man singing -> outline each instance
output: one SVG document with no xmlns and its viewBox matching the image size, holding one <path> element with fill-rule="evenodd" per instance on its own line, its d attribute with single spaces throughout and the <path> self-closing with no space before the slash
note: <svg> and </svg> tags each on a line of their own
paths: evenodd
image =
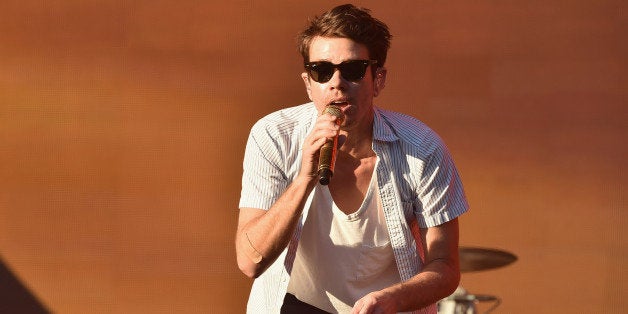
<svg viewBox="0 0 628 314">
<path fill-rule="evenodd" d="M 310 103 L 277 111 L 261 119 L 253 126 L 246 146 L 236 247 L 238 265 L 244 274 L 255 279 L 247 306 L 249 313 L 395 313 L 399 312 L 436 313 L 436 302 L 452 293 L 458 285 L 460 277 L 458 253 L 458 217 L 468 209 L 462 185 L 451 156 L 437 134 L 417 119 L 374 106 L 373 100 L 384 89 L 387 73 L 385 63 L 391 37 L 387 26 L 370 15 L 369 10 L 343 4 L 315 18 L 301 34 L 299 46 L 304 62 L 303 79 Z M 319 184 L 318 166 L 321 147 L 329 140 L 337 137 L 339 143 L 333 175 L 328 185 Z M 335 106 L 342 114 L 328 114 L 327 106 Z"/>
</svg>

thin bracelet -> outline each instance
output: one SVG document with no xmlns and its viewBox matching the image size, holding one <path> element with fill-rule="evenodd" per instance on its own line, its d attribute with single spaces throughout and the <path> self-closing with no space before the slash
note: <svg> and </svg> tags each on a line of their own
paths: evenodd
<svg viewBox="0 0 628 314">
<path fill-rule="evenodd" d="M 262 261 L 262 257 L 263 258 L 261 254 L 253 245 L 248 235 L 248 233 L 245 233 L 246 238 L 251 249 L 254 251 L 255 255 L 256 256 L 249 256 L 249 257 L 254 263 L 258 264 Z"/>
</svg>

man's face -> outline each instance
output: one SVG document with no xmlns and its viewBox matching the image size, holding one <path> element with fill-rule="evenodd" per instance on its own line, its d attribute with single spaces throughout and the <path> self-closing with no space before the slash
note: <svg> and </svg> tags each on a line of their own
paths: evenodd
<svg viewBox="0 0 628 314">
<path fill-rule="evenodd" d="M 342 77 L 339 70 L 335 69 L 333 75 L 329 81 L 320 83 L 315 81 L 305 72 L 301 74 L 309 96 L 320 113 L 327 106 L 333 104 L 339 106 L 345 114 L 345 120 L 341 128 L 348 131 L 362 126 L 366 129 L 372 127 L 373 111 L 373 99 L 384 86 L 385 72 L 384 68 L 377 71 L 378 79 L 374 81 L 371 65 L 366 70 L 364 77 L 360 80 L 353 82 Z M 327 61 L 337 65 L 345 61 L 356 60 L 369 60 L 369 53 L 366 46 L 347 38 L 315 37 L 310 46 L 310 62 Z"/>
</svg>

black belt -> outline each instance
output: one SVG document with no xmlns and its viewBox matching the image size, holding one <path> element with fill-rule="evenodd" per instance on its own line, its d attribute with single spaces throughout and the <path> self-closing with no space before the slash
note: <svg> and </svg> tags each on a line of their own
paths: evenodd
<svg viewBox="0 0 628 314">
<path fill-rule="evenodd" d="M 281 309 L 280 313 L 283 314 L 331 314 L 325 311 L 306 303 L 299 300 L 293 295 L 289 293 L 287 293 L 284 299 Z"/>
</svg>

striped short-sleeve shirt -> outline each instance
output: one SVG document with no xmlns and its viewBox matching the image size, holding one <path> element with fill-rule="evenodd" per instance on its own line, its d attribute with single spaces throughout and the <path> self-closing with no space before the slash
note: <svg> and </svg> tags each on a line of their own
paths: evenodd
<svg viewBox="0 0 628 314">
<path fill-rule="evenodd" d="M 469 209 L 458 173 L 452 159 L 443 142 L 435 132 L 414 117 L 374 107 L 373 141 L 372 146 L 378 158 L 376 169 L 380 197 L 397 267 L 402 281 L 407 280 L 421 271 L 422 265 L 418 229 L 433 227 L 454 219 Z M 243 167 L 242 188 L 239 207 L 269 209 L 296 177 L 300 168 L 302 143 L 313 127 L 318 113 L 312 102 L 302 105 L 279 110 L 261 119 L 253 126 L 247 142 Z M 273 264 L 259 277 L 254 281 L 247 307 L 247 313 L 278 313 L 286 292 L 302 226 L 308 210 L 311 199 L 310 195 L 296 230 L 289 245 Z M 416 312 L 421 313 L 436 313 L 437 306 L 433 305 Z"/>
</svg>

